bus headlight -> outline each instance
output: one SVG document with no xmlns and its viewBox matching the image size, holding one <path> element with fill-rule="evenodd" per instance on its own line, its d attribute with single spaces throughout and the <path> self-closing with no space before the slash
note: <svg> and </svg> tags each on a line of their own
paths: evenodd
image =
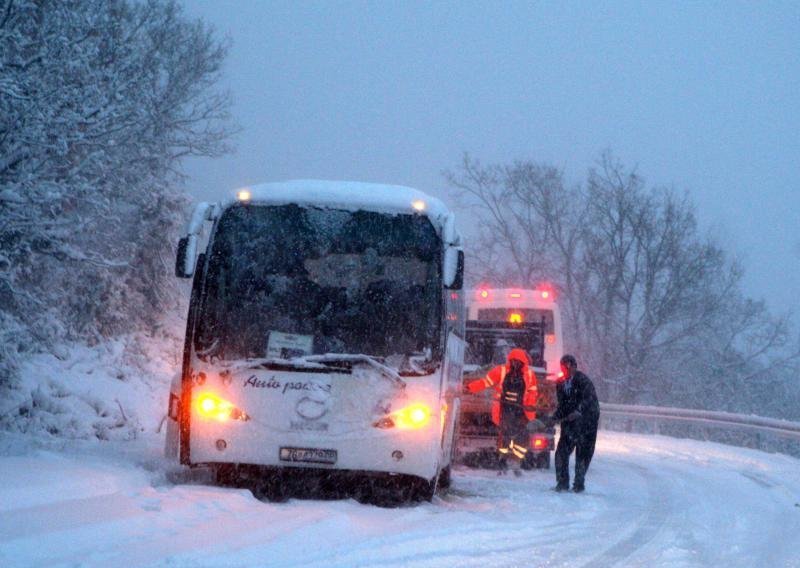
<svg viewBox="0 0 800 568">
<path fill-rule="evenodd" d="M 374 426 L 380 428 L 391 428 L 395 427 L 403 429 L 421 429 L 429 423 L 431 416 L 431 409 L 427 405 L 420 403 L 415 403 L 393 412 L 387 416 L 374 423 Z"/>
<path fill-rule="evenodd" d="M 199 395 L 196 400 L 196 409 L 201 418 L 223 421 L 230 419 L 246 421 L 250 418 L 246 413 L 237 408 L 234 404 L 211 393 L 206 392 Z"/>
</svg>

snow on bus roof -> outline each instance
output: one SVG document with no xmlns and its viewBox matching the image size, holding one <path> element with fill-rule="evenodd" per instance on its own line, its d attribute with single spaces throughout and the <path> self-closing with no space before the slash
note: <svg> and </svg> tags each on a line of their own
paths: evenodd
<svg viewBox="0 0 800 568">
<path fill-rule="evenodd" d="M 222 204 L 227 205 L 242 200 L 243 192 L 249 192 L 247 199 L 255 203 L 263 203 L 313 205 L 350 210 L 365 210 L 398 213 L 420 213 L 442 222 L 449 213 L 448 208 L 438 199 L 413 188 L 403 186 L 347 181 L 305 180 L 292 180 L 281 182 L 264 183 L 241 188 Z"/>
</svg>

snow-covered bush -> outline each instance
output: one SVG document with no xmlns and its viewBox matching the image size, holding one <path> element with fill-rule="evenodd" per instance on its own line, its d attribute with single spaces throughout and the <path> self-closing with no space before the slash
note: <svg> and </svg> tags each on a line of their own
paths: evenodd
<svg viewBox="0 0 800 568">
<path fill-rule="evenodd" d="M 56 353 L 41 353 L 22 358 L 18 369 L 20 377 L 15 388 L 4 389 L 4 395 L 0 400 L 0 430 L 29 435 L 44 443 L 54 439 L 89 440 L 128 440 L 137 438 L 143 430 L 151 433 L 157 430 L 165 410 L 166 391 L 164 386 L 180 368 L 180 342 L 177 336 L 153 338 L 140 333 L 114 338 L 90 347 L 80 343 L 62 343 Z"/>
</svg>

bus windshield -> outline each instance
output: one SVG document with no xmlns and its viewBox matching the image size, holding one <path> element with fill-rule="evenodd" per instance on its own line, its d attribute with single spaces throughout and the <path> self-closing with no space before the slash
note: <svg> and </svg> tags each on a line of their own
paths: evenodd
<svg viewBox="0 0 800 568">
<path fill-rule="evenodd" d="M 215 356 L 223 359 L 280 358 L 332 353 L 362 354 L 382 358 L 396 355 L 417 356 L 436 352 L 441 308 L 440 240 L 426 216 L 302 207 L 294 204 L 274 206 L 248 204 L 231 207 L 223 213 L 213 238 L 195 336 L 195 346 L 198 356 Z"/>
</svg>

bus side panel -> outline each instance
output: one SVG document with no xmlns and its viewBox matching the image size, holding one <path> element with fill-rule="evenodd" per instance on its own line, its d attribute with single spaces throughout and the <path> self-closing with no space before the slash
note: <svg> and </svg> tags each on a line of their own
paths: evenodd
<svg viewBox="0 0 800 568">
<path fill-rule="evenodd" d="M 455 438 L 455 430 L 460 408 L 460 399 L 462 388 L 463 363 L 466 342 L 451 331 L 448 335 L 442 379 L 442 400 L 446 411 L 442 417 L 443 424 L 442 441 L 442 464 L 444 468 L 450 464 Z"/>
<path fill-rule="evenodd" d="M 203 289 L 207 255 L 203 253 L 199 255 L 192 284 L 192 288 L 188 313 L 181 376 L 179 414 L 178 418 L 180 439 L 179 447 L 180 463 L 186 465 L 190 465 L 190 420 L 191 414 L 192 360 L 195 327 Z"/>
</svg>

